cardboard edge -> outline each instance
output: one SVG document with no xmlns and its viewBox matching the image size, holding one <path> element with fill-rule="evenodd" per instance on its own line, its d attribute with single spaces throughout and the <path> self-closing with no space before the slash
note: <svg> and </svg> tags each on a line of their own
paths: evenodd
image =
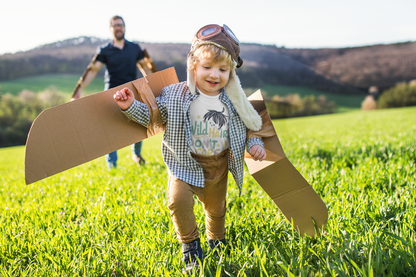
<svg viewBox="0 0 416 277">
<path fill-rule="evenodd" d="M 53 168 L 50 170 L 47 169 L 43 170 L 38 165 L 34 170 L 32 164 L 36 164 L 36 159 L 46 159 L 47 154 L 39 156 L 36 148 L 39 148 L 38 143 L 43 134 L 39 133 L 38 127 L 45 121 L 45 115 L 48 115 L 51 111 L 55 111 L 59 109 L 63 109 L 65 105 L 68 105 L 68 109 L 72 110 L 71 106 L 77 101 L 92 101 L 97 108 L 100 105 L 95 102 L 98 96 L 110 90 L 106 90 L 95 94 L 89 95 L 74 101 L 65 103 L 43 111 L 35 118 L 29 131 L 25 147 L 25 160 L 24 164 L 25 168 L 25 183 L 28 185 L 66 170 L 77 166 L 97 158 L 98 156 L 91 159 L 90 155 L 85 156 L 85 149 L 82 149 L 84 156 L 82 160 L 77 162 L 78 163 L 69 167 L 56 166 L 59 159 L 59 153 L 53 155 L 55 160 Z M 179 82 L 174 68 L 172 67 L 146 76 L 145 78 L 155 95 L 159 95 L 161 90 L 166 86 Z M 45 136 L 49 138 L 49 145 L 46 146 L 42 144 L 45 149 L 53 146 L 53 143 L 49 136 Z M 123 120 L 124 125 L 128 126 L 132 124 L 130 120 Z M 47 123 L 45 123 L 43 127 L 48 128 Z M 80 139 L 80 133 L 75 136 Z M 120 86 L 124 86 L 132 82 L 129 82 Z M 99 123 L 105 128 L 103 123 Z M 148 138 L 147 132 L 145 138 Z M 82 147 L 82 142 L 79 146 Z"/>
</svg>

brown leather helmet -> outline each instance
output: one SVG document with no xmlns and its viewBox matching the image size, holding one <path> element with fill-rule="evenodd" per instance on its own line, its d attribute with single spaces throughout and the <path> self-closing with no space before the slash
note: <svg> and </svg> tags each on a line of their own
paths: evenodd
<svg viewBox="0 0 416 277">
<path fill-rule="evenodd" d="M 227 25 L 220 26 L 216 24 L 209 24 L 199 29 L 192 39 L 192 44 L 190 53 L 194 52 L 200 45 L 205 44 L 213 44 L 225 50 L 232 56 L 234 60 L 237 63 L 236 68 L 242 67 L 243 61 L 239 55 L 240 53 L 239 41 L 235 35 Z"/>
</svg>

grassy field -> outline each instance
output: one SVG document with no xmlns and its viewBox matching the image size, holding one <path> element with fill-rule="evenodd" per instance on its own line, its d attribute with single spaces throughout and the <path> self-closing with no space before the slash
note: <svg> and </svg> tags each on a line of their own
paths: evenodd
<svg viewBox="0 0 416 277">
<path fill-rule="evenodd" d="M 60 92 L 66 94 L 71 94 L 76 84 L 80 77 L 79 75 L 63 74 L 49 74 L 47 75 L 37 76 L 18 79 L 10 81 L 0 81 L 0 93 L 3 94 L 9 93 L 13 95 L 18 95 L 22 91 L 26 89 L 34 92 L 38 92 L 43 91 L 47 89 L 51 86 L 55 88 Z M 85 95 L 89 94 L 104 91 L 104 78 L 97 76 L 91 83 L 84 91 Z"/>
<path fill-rule="evenodd" d="M 329 93 L 324 92 L 316 90 L 311 88 L 298 86 L 285 86 L 265 85 L 262 90 L 267 96 L 272 97 L 275 95 L 278 95 L 282 97 L 286 96 L 290 94 L 297 94 L 301 97 L 304 97 L 308 95 L 314 95 L 316 96 L 323 95 L 330 101 L 335 102 L 339 112 L 344 112 L 349 111 L 356 110 L 361 108 L 361 103 L 364 99 L 364 96 L 348 96 Z"/>
<path fill-rule="evenodd" d="M 416 164 L 416 107 L 368 112 L 355 112 L 273 121 L 288 158 L 310 183 L 328 206 L 329 220 L 324 234 L 318 238 L 300 237 L 291 227 L 271 200 L 246 172 L 243 194 L 238 198 L 238 190 L 232 178 L 229 187 L 226 225 L 231 255 L 219 259 L 207 252 L 203 270 L 206 276 L 416 276 Z M 143 154 L 147 160 L 146 166 L 138 168 L 131 160 L 128 147 L 120 150 L 119 170 L 107 171 L 103 157 L 28 186 L 24 185 L 24 147 L 0 148 L 0 276 L 182 276 L 182 268 L 180 246 L 176 240 L 167 205 L 166 187 L 167 175 L 160 153 L 161 134 L 144 142 Z M 195 209 L 202 238 L 203 247 L 207 250 L 202 206 L 198 203 Z"/>
</svg>

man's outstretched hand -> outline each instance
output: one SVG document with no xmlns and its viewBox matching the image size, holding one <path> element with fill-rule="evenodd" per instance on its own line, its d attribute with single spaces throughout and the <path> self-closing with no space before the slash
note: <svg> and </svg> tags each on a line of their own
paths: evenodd
<svg viewBox="0 0 416 277">
<path fill-rule="evenodd" d="M 115 101 L 122 110 L 126 110 L 131 106 L 134 101 L 134 95 L 132 91 L 127 88 L 123 88 L 122 90 L 116 92 L 113 96 Z"/>
</svg>

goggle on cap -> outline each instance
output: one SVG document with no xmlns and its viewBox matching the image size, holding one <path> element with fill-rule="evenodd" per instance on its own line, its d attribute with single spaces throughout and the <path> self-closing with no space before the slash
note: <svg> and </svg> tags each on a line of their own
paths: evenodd
<svg viewBox="0 0 416 277">
<path fill-rule="evenodd" d="M 194 52 L 200 45 L 205 44 L 213 44 L 225 50 L 232 56 L 234 60 L 237 63 L 236 68 L 242 67 L 243 61 L 239 55 L 240 53 L 239 41 L 235 35 L 228 26 L 224 24 L 222 27 L 216 24 L 210 24 L 201 28 L 194 36 L 192 40 L 192 44 L 190 53 Z"/>
</svg>

